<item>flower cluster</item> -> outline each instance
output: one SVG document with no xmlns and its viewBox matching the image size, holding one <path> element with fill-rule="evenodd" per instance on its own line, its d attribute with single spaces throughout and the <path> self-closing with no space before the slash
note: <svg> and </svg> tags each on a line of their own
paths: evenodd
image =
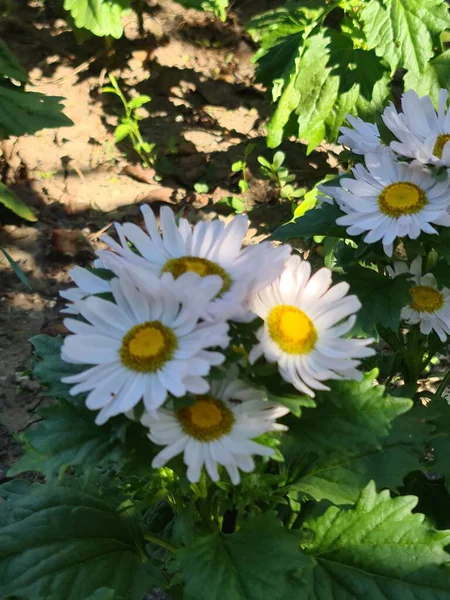
<svg viewBox="0 0 450 600">
<path fill-rule="evenodd" d="M 71 395 L 87 393 L 86 407 L 98 411 L 96 421 L 99 426 L 115 415 L 132 412 L 140 404 L 143 409 L 142 424 L 149 429 L 149 440 L 164 447 L 153 460 L 153 466 L 158 467 L 183 452 L 189 480 L 198 482 L 203 465 L 213 481 L 219 478 L 218 465 L 222 465 L 235 485 L 240 480 L 239 470 L 246 472 L 254 470 L 253 455 L 270 456 L 274 450 L 254 439 L 264 434 L 285 429 L 275 420 L 288 412 L 287 408 L 269 401 L 267 391 L 247 384 L 241 377 L 259 360 L 276 363 L 281 377 L 303 393 L 314 396 L 314 390 L 328 389 L 324 382 L 333 379 L 360 379 L 359 364 L 361 359 L 373 354 L 369 340 L 346 339 L 353 326 L 360 303 L 356 297 L 347 295 L 349 287 L 344 281 L 332 287 L 331 272 L 324 267 L 312 275 L 310 264 L 293 255 L 289 246 L 274 247 L 270 242 L 243 246 L 248 226 L 247 217 L 237 216 L 226 227 L 222 221 L 201 222 L 192 227 L 185 218 L 176 219 L 172 211 L 164 206 L 160 213 L 160 231 L 154 214 L 148 206 L 143 206 L 146 231 L 129 222 L 115 227 L 119 242 L 107 236 L 103 238 L 108 247 L 98 252 L 97 270 L 74 269 L 73 278 L 77 286 L 63 294 L 70 302 L 66 310 L 73 315 L 64 322 L 71 334 L 63 342 L 62 357 L 65 361 L 86 366 L 77 374 L 64 378 L 64 382 L 72 384 Z M 239 335 L 239 328 L 255 320 L 256 338 L 246 346 Z M 221 368 L 210 378 L 212 367 Z"/>
<path fill-rule="evenodd" d="M 343 177 L 336 186 L 321 186 L 321 190 L 325 195 L 324 201 L 337 204 L 343 214 L 336 221 L 338 225 L 345 226 L 348 236 L 363 236 L 363 241 L 369 244 L 381 242 L 385 254 L 390 258 L 398 250 L 403 238 L 415 240 L 440 233 L 436 226 L 450 227 L 450 173 L 450 111 L 447 107 L 448 91 L 441 89 L 439 94 L 437 111 L 429 96 L 421 97 L 411 90 L 403 94 L 401 102 L 402 111 L 398 112 L 392 103 L 383 112 L 382 121 L 394 140 L 387 144 L 383 143 L 379 128 L 374 124 L 350 116 L 346 117 L 352 127 L 342 127 L 339 141 L 350 148 L 355 155 L 362 155 L 363 163 L 358 162 L 352 169 L 353 176 Z M 422 273 L 422 262 L 418 258 L 410 265 L 396 261 L 393 269 L 387 269 L 391 276 L 408 273 L 416 284 L 411 289 L 411 304 L 402 310 L 402 318 L 410 325 L 419 323 L 422 333 L 427 334 L 433 329 L 444 342 L 450 331 L 450 314 L 448 310 L 446 289 L 439 290 L 435 279 L 430 273 Z"/>
</svg>

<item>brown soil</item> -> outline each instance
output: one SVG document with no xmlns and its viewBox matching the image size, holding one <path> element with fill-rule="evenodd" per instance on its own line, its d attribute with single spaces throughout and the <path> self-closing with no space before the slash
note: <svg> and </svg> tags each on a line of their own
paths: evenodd
<svg viewBox="0 0 450 600">
<path fill-rule="evenodd" d="M 126 17 L 125 37 L 107 51 L 102 39 L 90 39 L 79 47 L 55 3 L 20 0 L 17 12 L 0 24 L 0 35 L 27 68 L 37 91 L 64 97 L 65 111 L 75 125 L 3 142 L 0 167 L 3 180 L 40 215 L 37 224 L 30 225 L 13 218 L 10 213 L 0 211 L 0 243 L 18 263 L 31 281 L 31 291 L 18 281 L 3 258 L 0 264 L 0 482 L 8 465 L 15 461 L 21 449 L 12 436 L 36 421 L 35 408 L 40 403 L 39 386 L 29 376 L 31 350 L 28 338 L 42 332 L 54 335 L 63 332 L 58 291 L 70 284 L 69 270 L 76 264 L 87 265 L 92 261 L 100 232 L 117 220 L 139 220 L 139 205 L 146 202 L 157 210 L 164 204 L 175 205 L 193 219 L 215 217 L 219 211 L 215 203 L 225 196 L 239 196 L 238 176 L 231 171 L 232 162 L 242 159 L 249 140 L 257 145 L 249 160 L 249 190 L 244 197 L 252 224 L 250 233 L 258 240 L 290 217 L 290 205 L 280 202 L 271 186 L 261 177 L 256 157 L 262 154 L 269 158 L 274 154 L 265 147 L 264 126 L 271 110 L 263 89 L 253 83 L 254 69 L 251 60 L 254 49 L 241 23 L 252 14 L 264 10 L 264 2 L 237 2 L 226 24 L 167 0 L 147 3 L 144 15 L 144 31 L 140 33 L 136 17 Z M 155 170 L 143 170 L 132 148 L 126 142 L 115 146 L 113 133 L 122 109 L 117 98 L 100 92 L 107 81 L 107 73 L 114 73 L 127 95 L 149 94 L 153 101 L 142 110 L 141 128 L 145 138 L 157 144 L 158 160 Z M 290 141 L 281 148 L 288 153 L 288 165 L 299 186 L 311 187 L 337 164 L 326 146 L 306 157 L 304 145 Z M 200 181 L 208 185 L 208 193 L 197 193 L 193 186 Z"/>
</svg>

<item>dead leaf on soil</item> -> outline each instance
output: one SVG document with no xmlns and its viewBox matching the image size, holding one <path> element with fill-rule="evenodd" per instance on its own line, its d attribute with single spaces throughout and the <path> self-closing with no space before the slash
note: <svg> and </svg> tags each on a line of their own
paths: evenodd
<svg viewBox="0 0 450 600">
<path fill-rule="evenodd" d="M 153 184 L 155 183 L 154 177 L 156 173 L 155 169 L 149 168 L 145 168 L 139 164 L 134 165 L 128 164 L 122 169 L 124 173 L 132 178 L 144 183 Z"/>
<path fill-rule="evenodd" d="M 56 322 L 51 322 L 47 324 L 42 328 L 41 333 L 47 335 L 54 337 L 61 335 L 61 336 L 65 336 L 71 332 L 67 329 L 62 321 L 58 321 Z"/>
<path fill-rule="evenodd" d="M 147 192 L 143 192 L 136 197 L 136 203 L 143 204 L 159 202 L 162 203 L 173 204 L 171 205 L 178 203 L 171 197 L 174 193 L 174 189 L 169 187 L 162 187 L 150 190 Z"/>
<path fill-rule="evenodd" d="M 89 243 L 83 234 L 81 230 L 55 229 L 51 237 L 51 244 L 54 250 L 58 253 L 67 256 L 74 257 L 83 252 L 92 252 L 92 250 Z"/>
</svg>

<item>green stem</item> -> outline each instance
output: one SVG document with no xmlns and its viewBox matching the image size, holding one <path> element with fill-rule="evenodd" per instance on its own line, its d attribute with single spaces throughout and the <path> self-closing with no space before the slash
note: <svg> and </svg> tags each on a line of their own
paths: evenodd
<svg viewBox="0 0 450 600">
<path fill-rule="evenodd" d="M 437 389 L 436 394 L 437 396 L 442 397 L 442 395 L 445 390 L 450 379 L 450 368 L 442 379 Z"/>
<path fill-rule="evenodd" d="M 144 539 L 169 551 L 173 553 L 176 553 L 178 549 L 162 539 L 149 533 L 144 533 Z"/>
<path fill-rule="evenodd" d="M 243 175 L 243 179 L 247 188 L 248 185 L 247 178 L 247 163 L 245 160 L 243 166 L 243 172 L 242 170 Z"/>
</svg>

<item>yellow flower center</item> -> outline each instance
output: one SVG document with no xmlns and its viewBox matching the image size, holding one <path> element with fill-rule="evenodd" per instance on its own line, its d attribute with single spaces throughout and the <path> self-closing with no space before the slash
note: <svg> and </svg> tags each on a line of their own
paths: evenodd
<svg viewBox="0 0 450 600">
<path fill-rule="evenodd" d="M 407 182 L 398 182 L 387 186 L 379 195 L 378 202 L 380 209 L 384 214 L 397 218 L 403 215 L 415 214 L 421 210 L 428 202 L 425 192 L 421 188 L 414 184 Z"/>
<path fill-rule="evenodd" d="M 183 430 L 186 434 L 202 442 L 207 442 L 218 439 L 230 432 L 233 426 L 235 419 L 233 412 L 221 400 L 208 396 L 197 396 L 194 404 L 178 411 L 177 416 Z"/>
<path fill-rule="evenodd" d="M 216 263 L 204 258 L 189 256 L 178 258 L 170 259 L 163 265 L 162 272 L 170 272 L 176 278 L 187 272 L 194 272 L 203 277 L 210 275 L 217 275 L 221 277 L 223 281 L 223 285 L 220 291 L 220 295 L 230 289 L 232 282 L 232 280 L 228 273 L 220 266 Z"/>
<path fill-rule="evenodd" d="M 431 313 L 442 308 L 444 301 L 443 295 L 437 290 L 429 286 L 423 286 L 420 285 L 411 287 L 410 292 L 413 301 L 410 307 L 419 312 L 424 312 Z"/>
<path fill-rule="evenodd" d="M 317 341 L 317 331 L 311 319 L 301 310 L 295 306 L 287 305 L 278 305 L 271 310 L 267 319 L 269 334 L 273 341 L 285 352 L 291 354 L 305 354 L 310 352 L 314 347 Z"/>
<path fill-rule="evenodd" d="M 177 347 L 177 339 L 173 331 L 158 321 L 153 321 L 140 324 L 130 329 L 123 339 L 120 351 L 120 357 L 123 365 L 134 371 L 145 373 L 154 372 L 161 368 L 165 363 L 171 359 Z"/>
<path fill-rule="evenodd" d="M 442 134 L 437 137 L 436 142 L 433 149 L 433 155 L 434 155 L 440 159 L 442 159 L 443 152 L 445 147 L 446 143 L 450 141 L 450 134 Z"/>
</svg>

